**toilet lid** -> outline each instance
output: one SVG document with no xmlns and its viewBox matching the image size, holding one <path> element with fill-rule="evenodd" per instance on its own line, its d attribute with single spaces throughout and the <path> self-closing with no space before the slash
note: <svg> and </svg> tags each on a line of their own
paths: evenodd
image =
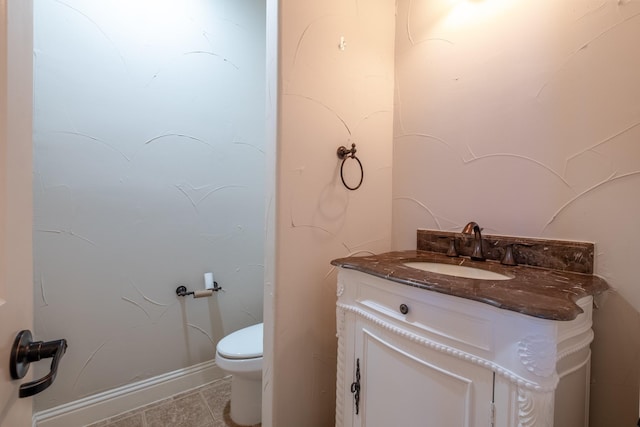
<svg viewBox="0 0 640 427">
<path fill-rule="evenodd" d="M 222 357 L 233 359 L 244 359 L 261 357 L 263 354 L 263 322 L 255 325 L 244 328 L 228 335 L 218 342 L 217 347 L 217 351 Z"/>
</svg>

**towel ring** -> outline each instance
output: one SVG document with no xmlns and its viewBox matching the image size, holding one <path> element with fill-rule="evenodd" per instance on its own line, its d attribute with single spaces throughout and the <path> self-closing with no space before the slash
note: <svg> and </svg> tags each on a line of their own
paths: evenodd
<svg viewBox="0 0 640 427">
<path fill-rule="evenodd" d="M 342 159 L 342 163 L 340 169 L 340 174 L 343 185 L 349 190 L 353 191 L 358 189 L 362 185 L 364 174 L 363 166 L 360 160 L 355 155 L 356 152 L 355 143 L 352 143 L 350 150 L 341 145 L 337 150 L 337 155 L 339 159 Z M 350 187 L 346 182 L 344 178 L 343 170 L 345 162 L 350 158 L 355 159 L 360 167 L 361 174 L 359 182 L 356 187 Z"/>
</svg>

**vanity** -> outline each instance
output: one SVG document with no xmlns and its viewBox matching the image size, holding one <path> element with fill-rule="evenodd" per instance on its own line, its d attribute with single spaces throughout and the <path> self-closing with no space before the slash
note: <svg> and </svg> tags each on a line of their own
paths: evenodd
<svg viewBox="0 0 640 427">
<path fill-rule="evenodd" d="M 606 282 L 593 274 L 593 245 L 588 243 L 555 241 L 488 235 L 481 242 L 487 261 L 474 261 L 467 257 L 474 249 L 471 237 L 457 233 L 428 230 L 418 230 L 418 250 L 394 252 L 373 256 L 341 258 L 331 262 L 338 267 L 337 334 L 338 338 L 336 426 L 365 426 L 370 427 L 411 426 L 583 427 L 588 425 L 591 326 L 594 297 L 608 289 Z M 508 252 L 519 265 L 509 266 L 499 263 Z M 453 248 L 457 255 L 445 255 Z"/>
</svg>

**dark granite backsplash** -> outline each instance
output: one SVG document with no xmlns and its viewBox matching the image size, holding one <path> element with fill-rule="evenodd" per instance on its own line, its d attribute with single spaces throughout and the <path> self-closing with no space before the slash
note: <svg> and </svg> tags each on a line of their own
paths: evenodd
<svg viewBox="0 0 640 427">
<path fill-rule="evenodd" d="M 594 258 L 594 244 L 587 242 L 563 241 L 510 236 L 488 235 L 483 235 L 483 252 L 486 259 L 500 261 L 504 256 L 507 246 L 511 245 L 515 261 L 519 265 L 533 266 L 578 273 L 593 274 Z M 450 242 L 453 238 L 458 255 L 470 256 L 473 248 L 474 236 L 457 232 L 421 229 L 417 231 L 417 250 L 442 253 L 446 254 L 450 246 Z"/>
</svg>

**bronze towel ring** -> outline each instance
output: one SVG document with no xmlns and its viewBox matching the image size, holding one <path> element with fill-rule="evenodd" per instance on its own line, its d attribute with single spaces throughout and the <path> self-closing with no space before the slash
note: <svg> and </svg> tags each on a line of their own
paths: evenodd
<svg viewBox="0 0 640 427">
<path fill-rule="evenodd" d="M 355 142 L 351 144 L 351 150 L 341 145 L 337 150 L 337 155 L 339 159 L 342 159 L 342 163 L 340 169 L 340 174 L 343 185 L 348 189 L 352 191 L 357 190 L 361 186 L 363 181 L 364 173 L 363 167 L 361 161 L 355 156 L 356 150 Z M 359 165 L 361 174 L 359 182 L 355 187 L 350 187 L 346 182 L 344 178 L 343 170 L 345 162 L 349 158 L 355 159 Z"/>
</svg>

